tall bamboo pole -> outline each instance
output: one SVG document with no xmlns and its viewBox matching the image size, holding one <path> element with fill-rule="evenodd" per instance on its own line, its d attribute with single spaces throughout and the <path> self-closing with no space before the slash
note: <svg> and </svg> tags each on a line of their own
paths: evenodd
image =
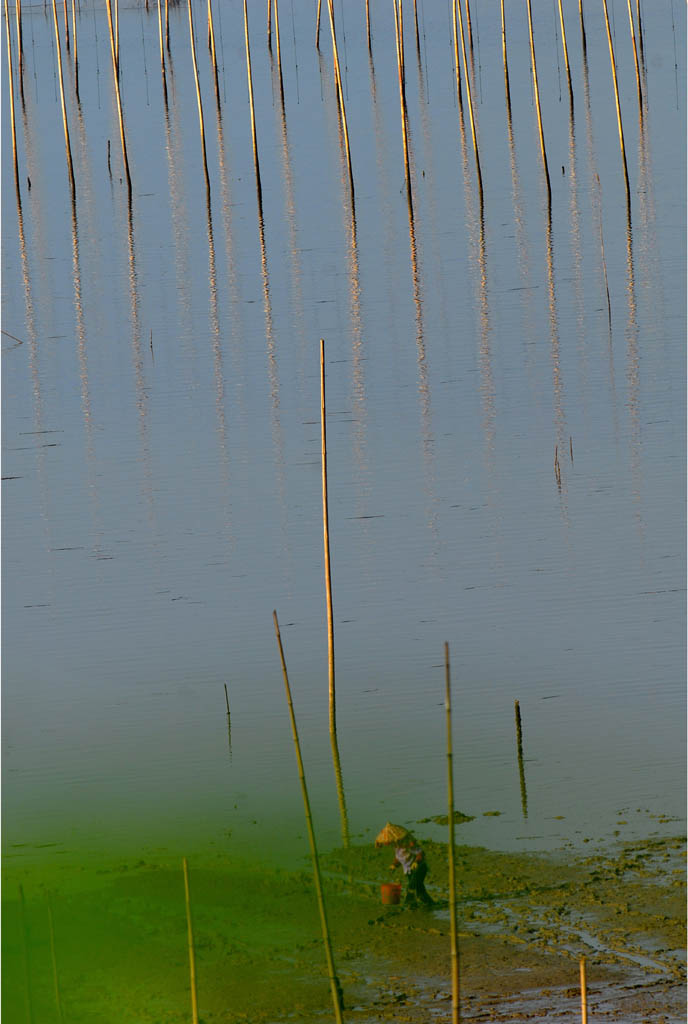
<svg viewBox="0 0 688 1024">
<path fill-rule="evenodd" d="M 584 55 L 587 51 L 586 37 L 585 26 L 583 8 L 583 0 L 579 0 L 579 17 L 581 29 L 582 48 Z"/>
<path fill-rule="evenodd" d="M 76 15 L 76 0 L 72 0 L 72 27 L 73 49 L 73 54 L 75 78 L 75 91 L 78 102 L 79 100 L 79 83 L 78 60 L 77 34 Z"/>
<path fill-rule="evenodd" d="M 483 186 L 474 115 L 469 72 L 467 62 L 463 21 L 460 0 L 454 0 L 455 10 L 455 17 L 458 12 L 458 17 L 462 50 L 464 73 L 471 125 L 478 183 L 481 209 L 483 204 Z"/>
<path fill-rule="evenodd" d="M 56 0 L 52 0 L 57 53 L 59 74 L 61 104 L 67 161 L 72 195 L 75 195 L 75 184 L 68 124 L 64 94 L 61 46 L 56 5 Z"/>
<path fill-rule="evenodd" d="M 320 24 L 321 14 L 321 0 L 318 0 L 316 20 L 316 36 L 315 40 L 316 48 L 319 49 Z"/>
<path fill-rule="evenodd" d="M 342 1024 L 343 1019 L 342 1008 L 342 991 L 336 972 L 330 939 L 315 837 L 307 788 L 287 670 L 276 611 L 273 611 L 273 619 L 280 657 L 290 718 L 293 739 L 306 820 L 320 920 L 335 1018 L 336 1024 Z"/>
<path fill-rule="evenodd" d="M 163 38 L 162 23 L 161 0 L 157 0 L 158 20 L 160 57 L 161 69 L 166 89 L 165 74 L 165 67 L 164 44 Z"/>
<path fill-rule="evenodd" d="M 268 48 L 271 49 L 272 45 L 272 0 L 267 0 L 267 40 Z"/>
<path fill-rule="evenodd" d="M 114 30 L 115 46 L 116 60 L 117 76 L 119 77 L 120 66 L 119 65 L 120 48 L 119 41 L 119 0 L 114 0 Z"/>
<path fill-rule="evenodd" d="M 454 56 L 455 70 L 457 90 L 458 104 L 460 109 L 462 109 L 462 98 L 460 56 L 459 52 L 458 31 L 458 26 L 456 14 L 456 6 L 454 1 L 452 11 L 452 28 Z"/>
<path fill-rule="evenodd" d="M 509 110 L 511 109 L 508 65 L 507 54 L 506 31 L 504 4 L 504 0 L 501 0 L 501 14 L 502 36 L 502 45 L 505 82 L 506 103 Z"/>
<path fill-rule="evenodd" d="M 165 45 L 168 52 L 170 52 L 169 35 L 169 0 L 165 0 Z"/>
<path fill-rule="evenodd" d="M 70 34 L 69 29 L 68 6 L 68 0 L 64 0 L 63 7 L 64 20 L 65 30 L 65 40 L 66 52 L 69 53 L 70 51 Z"/>
<path fill-rule="evenodd" d="M 198 1024 L 199 1020 L 198 1013 L 195 956 L 194 941 L 190 900 L 189 881 L 187 860 L 185 856 L 183 859 L 183 870 L 185 897 L 185 902 L 187 925 L 187 939 L 189 958 L 190 980 L 192 1012 L 192 1020 L 193 1024 Z"/>
<path fill-rule="evenodd" d="M 284 98 L 283 80 L 281 62 L 281 51 L 279 23 L 278 0 L 274 0 L 274 13 L 275 35 L 279 80 L 282 99 Z"/>
<path fill-rule="evenodd" d="M 618 128 L 626 191 L 628 209 L 630 210 L 631 204 L 630 188 L 626 156 L 622 121 L 615 60 L 612 38 L 608 13 L 607 0 L 603 0 L 603 4 L 605 15 L 605 20 L 609 51 L 615 97 Z"/>
<path fill-rule="evenodd" d="M 635 31 L 634 22 L 631 5 L 631 0 L 627 0 L 631 36 L 633 48 L 637 85 L 640 115 L 642 118 L 643 110 L 642 92 L 641 81 L 641 77 Z"/>
<path fill-rule="evenodd" d="M 20 93 L 23 104 L 24 98 L 23 77 L 24 73 L 23 48 L 23 36 L 21 16 L 21 0 L 16 0 L 15 10 L 17 37 L 17 54 L 18 74 Z"/>
<path fill-rule="evenodd" d="M 469 0 L 465 0 L 466 4 L 467 24 L 470 48 L 473 49 L 473 42 L 472 25 L 470 9 L 470 4 Z"/>
<path fill-rule="evenodd" d="M 417 0 L 414 0 L 414 14 L 415 32 L 417 48 L 417 52 L 420 60 L 420 47 L 419 28 L 417 8 Z"/>
<path fill-rule="evenodd" d="M 444 646 L 445 658 L 445 673 L 446 695 L 445 699 L 447 738 L 448 815 L 449 904 L 450 916 L 451 964 L 452 992 L 452 1024 L 460 1024 L 460 993 L 459 970 L 458 930 L 457 915 L 455 851 L 454 820 L 453 755 L 451 702 L 451 686 L 449 645 L 445 642 Z"/>
<path fill-rule="evenodd" d="M 188 0 L 188 9 L 191 53 L 195 80 L 200 131 L 204 171 L 207 191 L 210 192 L 210 182 L 208 170 L 205 137 L 204 121 L 201 95 L 195 44 L 195 36 L 193 26 L 191 0 Z"/>
<path fill-rule="evenodd" d="M 395 29 L 398 75 L 400 110 L 404 158 L 405 175 L 407 199 L 412 218 L 413 210 L 409 152 L 407 115 L 404 78 L 402 41 L 402 28 L 401 9 L 397 5 L 397 0 L 393 0 L 395 15 Z"/>
<path fill-rule="evenodd" d="M 328 645 L 329 699 L 329 724 L 331 732 L 336 732 L 336 703 L 335 682 L 334 637 L 329 526 L 327 463 L 326 404 L 324 347 L 324 339 L 320 338 L 321 443 L 322 493 L 323 539 L 327 613 Z"/>
<path fill-rule="evenodd" d="M 251 118 L 254 161 L 259 204 L 262 210 L 262 189 L 260 175 L 256 128 L 254 104 L 252 76 L 249 35 L 248 22 L 247 5 L 246 0 L 244 0 L 244 13 L 245 43 L 249 97 Z"/>
<path fill-rule="evenodd" d="M 118 112 L 120 135 L 125 171 L 129 195 L 130 200 L 132 187 L 129 168 L 124 123 L 119 82 L 119 76 L 118 53 L 116 45 L 113 27 L 113 21 L 111 0 L 106 0 L 107 4 L 108 16 L 110 33 L 111 53 L 113 69 L 114 83 Z"/>
<path fill-rule="evenodd" d="M 343 127 L 351 191 L 353 196 L 355 190 L 354 186 L 348 129 L 341 72 L 338 51 L 335 28 L 333 0 L 328 0 L 328 8 L 331 31 L 336 86 L 339 99 L 339 104 Z"/>
<path fill-rule="evenodd" d="M 211 0 L 207 0 L 208 39 L 208 43 L 211 55 L 214 74 L 217 84 L 217 63 L 215 37 L 212 5 Z"/>
<path fill-rule="evenodd" d="M 7 47 L 8 57 L 8 72 L 10 103 L 11 124 L 15 185 L 18 198 L 20 194 L 16 134 L 14 100 L 13 69 L 10 23 L 8 9 L 8 0 L 4 0 L 4 8 L 6 28 Z"/>
<path fill-rule="evenodd" d="M 535 96 L 541 150 L 546 181 L 548 200 L 548 206 L 551 206 L 551 188 L 542 123 L 542 119 L 537 74 L 534 41 L 532 17 L 531 0 L 527 0 L 527 4 L 531 58 L 534 94 Z"/>
<path fill-rule="evenodd" d="M 567 78 L 570 102 L 571 107 L 573 107 L 573 93 L 571 76 L 565 26 L 562 4 L 562 0 L 558 0 L 563 49 Z"/>
<path fill-rule="evenodd" d="M 587 1014 L 587 993 L 586 970 L 586 960 L 584 956 L 580 960 L 580 977 L 581 999 L 581 1024 L 587 1024 L 588 1015 Z"/>
<path fill-rule="evenodd" d="M 371 53 L 371 32 L 370 19 L 369 4 L 369 0 L 366 0 L 366 23 L 367 41 L 369 53 Z"/>
</svg>

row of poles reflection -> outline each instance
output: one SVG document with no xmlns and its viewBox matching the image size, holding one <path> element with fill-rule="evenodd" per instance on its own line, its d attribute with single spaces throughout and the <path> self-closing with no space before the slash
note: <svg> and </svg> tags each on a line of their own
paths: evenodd
<svg viewBox="0 0 688 1024">
<path fill-rule="evenodd" d="M 486 196 L 480 159 L 480 140 L 476 101 L 475 35 L 469 0 L 451 0 L 451 32 L 463 171 L 470 236 L 470 255 L 477 271 L 481 388 L 487 450 L 492 451 L 495 415 L 490 348 L 490 320 L 486 234 Z M 413 3 L 412 20 L 404 14 L 403 0 L 392 0 L 401 133 L 403 152 L 423 446 L 426 459 L 432 460 L 432 433 L 429 376 L 423 324 L 423 286 L 416 230 L 416 182 L 407 94 L 407 39 L 410 27 L 415 38 L 420 101 L 424 103 L 421 42 L 417 3 Z M 355 141 L 350 138 L 334 1 L 326 0 L 342 173 L 342 197 L 349 229 L 348 248 L 354 387 L 359 405 L 363 406 L 363 335 L 355 193 Z M 73 65 L 74 98 L 81 125 L 78 68 L 79 7 L 76 0 L 71 2 L 71 30 L 67 0 L 61 28 L 56 1 L 52 0 L 51 8 L 71 197 L 74 297 L 84 412 L 90 438 L 91 420 L 78 230 L 77 185 L 72 158 L 62 62 L 62 41 Z M 558 453 L 568 450 L 573 464 L 573 443 L 566 426 L 557 319 L 551 189 L 539 92 L 531 3 L 526 0 L 532 79 L 545 190 L 545 252 L 555 421 L 554 476 L 560 494 L 566 486 Z M 142 432 L 145 436 L 146 399 L 143 342 L 137 283 L 132 185 L 120 81 L 118 0 L 106 0 L 113 83 L 127 193 L 127 248 L 137 403 Z M 638 352 L 630 189 L 614 51 L 606 0 L 602 0 L 606 25 L 620 145 L 626 227 L 628 318 L 627 327 L 632 435 L 632 468 L 638 476 Z M 273 433 L 279 446 L 279 384 L 265 228 L 258 131 L 254 99 L 248 7 L 244 0 L 243 17 L 246 69 L 257 205 L 263 300 L 273 414 Z M 188 29 L 198 111 L 206 202 L 211 317 L 218 388 L 217 405 L 221 438 L 225 438 L 220 321 L 209 169 L 205 141 L 205 122 L 192 7 L 188 0 Z M 14 167 L 21 257 L 29 331 L 36 342 L 22 207 L 14 113 L 14 48 L 18 54 L 17 75 L 22 106 L 25 114 L 21 4 L 15 7 L 15 42 L 8 5 L 5 1 Z M 293 236 L 295 212 L 282 64 L 278 0 L 269 0 L 267 7 L 267 43 L 277 87 L 284 160 L 285 184 Z M 590 170 L 606 297 L 610 361 L 613 319 L 603 239 L 600 177 L 595 169 L 584 9 L 580 0 L 578 9 Z M 635 15 L 627 0 L 638 100 L 640 165 L 643 175 L 648 173 L 646 122 L 648 111 L 642 16 L 638 0 Z M 563 6 L 559 0 L 559 17 L 569 100 L 569 137 L 572 231 L 577 248 L 576 269 L 581 274 L 580 231 L 577 197 L 573 86 Z M 525 247 L 512 117 L 507 24 L 502 0 L 501 26 L 506 118 L 518 247 Z M 157 0 L 156 13 L 168 153 L 171 146 L 167 78 L 173 74 L 168 1 Z M 222 110 L 212 0 L 207 1 L 207 40 L 215 99 L 221 177 L 226 195 Z M 365 0 L 365 15 L 372 99 L 376 103 L 370 4 Z M 321 342 L 323 478 L 323 503 L 327 513 L 324 399 L 324 350 Z M 336 738 L 333 667 L 330 671 L 330 730 Z M 314 45 L 321 46 L 321 2 L 317 4 Z M 471 175 L 465 113 L 469 119 L 475 172 Z M 330 592 L 327 618 L 331 649 L 333 625 Z M 325 520 L 325 560 L 329 577 L 328 526 Z M 335 749 L 338 788 L 343 805 L 339 757 Z M 32 354 L 35 390 L 39 389 L 35 350 Z M 648 192 L 646 179 L 638 195 Z"/>
</svg>

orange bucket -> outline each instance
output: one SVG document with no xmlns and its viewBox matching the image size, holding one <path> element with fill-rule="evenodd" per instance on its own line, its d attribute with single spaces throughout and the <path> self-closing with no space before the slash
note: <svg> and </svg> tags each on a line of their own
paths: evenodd
<svg viewBox="0 0 688 1024">
<path fill-rule="evenodd" d="M 381 885 L 381 899 L 383 904 L 399 904 L 401 895 L 402 886 L 398 883 L 385 883 Z"/>
</svg>

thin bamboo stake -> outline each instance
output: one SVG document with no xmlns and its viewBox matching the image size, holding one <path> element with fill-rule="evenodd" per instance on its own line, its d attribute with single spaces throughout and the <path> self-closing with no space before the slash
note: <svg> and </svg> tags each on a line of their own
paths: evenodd
<svg viewBox="0 0 688 1024">
<path fill-rule="evenodd" d="M 481 209 L 483 205 L 483 186 L 474 115 L 470 81 L 470 76 L 467 63 L 465 41 L 461 4 L 460 0 L 454 0 L 455 8 L 455 17 L 458 11 L 458 17 L 462 50 L 464 73 L 469 110 L 478 182 Z"/>
<path fill-rule="evenodd" d="M 456 14 L 456 5 L 454 1 L 452 12 L 453 45 L 454 49 L 454 59 L 459 109 L 463 108 L 462 98 L 460 59 L 458 39 L 458 26 Z"/>
<path fill-rule="evenodd" d="M 168 52 L 170 52 L 169 35 L 169 0 L 165 0 L 165 45 Z"/>
<path fill-rule="evenodd" d="M 274 13 L 275 35 L 279 80 L 282 99 L 284 95 L 281 61 L 281 51 L 279 25 L 278 0 L 274 0 Z"/>
<path fill-rule="evenodd" d="M 509 76 L 507 54 L 506 31 L 504 4 L 504 0 L 501 0 L 502 41 L 503 59 L 505 79 L 505 85 L 506 101 L 508 110 L 511 111 Z"/>
<path fill-rule="evenodd" d="M 321 12 L 321 0 L 318 0 L 316 22 L 316 33 L 315 44 L 317 49 L 319 49 L 320 24 Z"/>
<path fill-rule="evenodd" d="M 627 200 L 627 205 L 629 212 L 631 205 L 631 197 L 623 130 L 614 51 L 608 13 L 607 0 L 603 0 L 603 3 L 611 66 L 614 88 L 619 137 L 623 166 Z"/>
<path fill-rule="evenodd" d="M 199 119 L 202 152 L 207 192 L 209 193 L 210 189 L 210 182 L 208 170 L 206 150 L 204 121 L 201 95 L 195 44 L 195 36 L 193 26 L 191 0 L 188 0 L 188 7 L 190 38 L 191 50 L 195 81 Z"/>
<path fill-rule="evenodd" d="M 254 162 L 256 174 L 258 197 L 259 205 L 262 211 L 262 191 L 260 175 L 256 128 L 254 105 L 252 75 L 248 24 L 247 5 L 246 0 L 244 0 L 244 19 L 246 60 L 252 131 Z"/>
<path fill-rule="evenodd" d="M 120 135 L 125 171 L 129 195 L 130 200 L 132 189 L 128 160 L 124 123 L 119 84 L 119 76 L 118 53 L 116 46 L 113 24 L 113 20 L 111 0 L 106 0 L 107 4 L 113 71 L 114 83 L 118 112 Z"/>
<path fill-rule="evenodd" d="M 63 9 L 64 16 L 65 34 L 65 40 L 66 52 L 69 53 L 70 51 L 70 34 L 69 30 L 68 7 L 68 0 L 64 0 Z"/>
<path fill-rule="evenodd" d="M 10 23 L 8 9 L 8 0 L 5 0 L 4 4 L 8 59 L 8 69 L 10 102 L 11 124 L 15 184 L 17 196 L 20 196 L 16 134 L 14 99 L 13 70 Z"/>
<path fill-rule="evenodd" d="M 67 159 L 72 195 L 75 195 L 75 184 L 68 124 L 64 94 L 62 63 L 61 49 L 56 4 L 56 0 L 52 1 L 59 73 L 61 104 L 65 141 Z"/>
<path fill-rule="evenodd" d="M 420 59 L 420 47 L 419 28 L 417 8 L 417 0 L 414 0 L 414 12 L 415 32 L 417 48 L 417 52 Z"/>
<path fill-rule="evenodd" d="M 24 98 L 23 83 L 24 66 L 23 59 L 23 37 L 21 17 L 21 0 L 16 0 L 15 8 L 15 12 L 17 31 L 17 46 L 18 68 L 18 73 L 20 92 L 22 99 L 22 103 Z"/>
<path fill-rule="evenodd" d="M 447 736 L 448 807 L 448 826 L 449 830 L 448 847 L 449 873 L 449 897 L 452 989 L 452 1024 L 460 1024 L 460 998 L 459 963 L 455 854 L 454 817 L 453 759 L 451 702 L 451 686 L 449 644 L 444 642 L 446 695 L 445 700 Z"/>
<path fill-rule="evenodd" d="M 644 65 L 644 53 L 643 32 L 640 3 L 640 0 L 636 0 L 636 7 L 638 22 L 638 32 L 640 43 L 640 48 L 641 58 Z"/>
<path fill-rule="evenodd" d="M 469 0 L 465 0 L 466 4 L 467 24 L 470 48 L 473 49 L 473 41 L 472 26 Z"/>
<path fill-rule="evenodd" d="M 192 1017 L 193 1024 L 198 1024 L 199 1020 L 198 1013 L 196 979 L 195 954 L 190 899 L 189 883 L 187 859 L 183 857 L 183 869 L 185 896 L 185 902 L 187 925 L 187 935 L 189 959 Z"/>
<path fill-rule="evenodd" d="M 326 421 L 325 363 L 324 358 L 324 339 L 320 338 L 321 428 L 322 497 L 324 556 L 327 613 L 328 645 L 329 699 L 329 720 L 330 732 L 336 732 L 336 704 L 335 681 L 334 642 L 333 611 L 329 529 L 327 462 Z"/>
<path fill-rule="evenodd" d="M 267 41 L 268 47 L 271 51 L 272 43 L 272 0 L 268 0 L 267 5 Z"/>
<path fill-rule="evenodd" d="M 366 23 L 367 41 L 369 53 L 371 53 L 371 34 L 370 19 L 369 4 L 369 0 L 366 0 Z"/>
<path fill-rule="evenodd" d="M 584 55 L 587 51 L 587 47 L 585 27 L 583 8 L 583 0 L 579 0 L 579 17 L 581 29 L 582 47 Z"/>
<path fill-rule="evenodd" d="M 581 957 L 580 962 L 580 977 L 581 999 L 581 1024 L 587 1024 L 587 993 L 586 970 L 586 961 L 585 957 Z"/>
<path fill-rule="evenodd" d="M 47 900 L 50 942 L 51 958 L 53 973 L 53 978 L 58 1018 L 61 1023 L 64 1020 L 62 1007 L 56 955 L 53 915 L 49 894 Z"/>
<path fill-rule="evenodd" d="M 398 7 L 398 40 L 399 56 L 401 69 L 402 79 L 404 87 L 404 102 L 405 100 L 405 56 L 404 39 L 403 16 L 403 0 L 396 0 Z"/>
<path fill-rule="evenodd" d="M 333 0 L 328 0 L 328 8 L 331 31 L 334 64 L 335 68 L 335 78 L 339 100 L 339 104 L 343 127 L 351 191 L 353 196 L 355 190 L 354 186 L 347 119 L 344 99 L 344 95 L 336 37 L 334 15 Z"/>
<path fill-rule="evenodd" d="M 157 0 L 158 19 L 159 37 L 160 58 L 163 80 L 165 83 L 165 65 L 164 46 L 162 26 L 161 0 Z"/>
<path fill-rule="evenodd" d="M 515 714 L 517 745 L 517 755 L 518 763 L 522 810 L 524 818 L 527 818 L 527 795 L 523 756 L 522 735 L 522 727 L 519 701 L 515 700 Z"/>
<path fill-rule="evenodd" d="M 319 913 L 334 1012 L 337 1024 L 342 1024 L 343 1018 L 342 1011 L 343 1007 L 342 990 L 336 973 L 330 938 L 323 892 L 314 830 L 295 717 L 286 665 L 276 611 L 273 611 L 273 619 L 280 657 L 290 718 L 292 734 L 296 756 L 307 827 Z"/>
<path fill-rule="evenodd" d="M 637 85 L 640 115 L 642 118 L 643 112 L 643 103 L 642 96 L 641 77 L 635 31 L 634 22 L 631 5 L 631 0 L 627 0 L 630 28 L 633 48 Z"/>
<path fill-rule="evenodd" d="M 119 41 L 119 0 L 114 0 L 114 26 L 115 46 L 116 60 L 117 76 L 119 77 L 120 66 L 119 65 L 120 48 Z"/>
<path fill-rule="evenodd" d="M 400 112 L 401 119 L 407 199 L 412 218 L 413 211 L 408 136 L 407 114 L 406 105 L 401 38 L 402 34 L 401 13 L 397 6 L 397 0 L 393 0 L 395 13 L 395 28 L 399 90 Z"/>
<path fill-rule="evenodd" d="M 571 107 L 573 107 L 573 93 L 571 76 L 565 27 L 562 4 L 562 0 L 558 0 L 563 50 L 566 70 L 570 101 Z"/>
<path fill-rule="evenodd" d="M 214 73 L 217 80 L 217 64 L 216 51 L 213 16 L 211 0 L 208 0 L 207 5 L 208 35 L 208 43 L 211 55 Z"/>
<path fill-rule="evenodd" d="M 548 206 L 551 206 L 551 189 L 543 130 L 536 64 L 534 41 L 532 18 L 531 0 L 527 0 L 531 61 L 534 91 L 536 103 L 540 143 L 547 188 L 548 200 Z"/>
<path fill-rule="evenodd" d="M 79 84 L 78 61 L 77 36 L 76 15 L 76 0 L 72 0 L 72 27 L 73 49 L 73 55 L 75 78 L 75 90 L 77 101 L 79 101 Z"/>
</svg>

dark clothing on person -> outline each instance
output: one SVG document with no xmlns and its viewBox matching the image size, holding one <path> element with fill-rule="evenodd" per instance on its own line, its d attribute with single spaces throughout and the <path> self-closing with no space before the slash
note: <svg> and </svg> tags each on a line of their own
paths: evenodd
<svg viewBox="0 0 688 1024">
<path fill-rule="evenodd" d="M 424 880 L 428 871 L 423 850 L 414 841 L 398 847 L 395 852 L 395 861 L 393 866 L 401 865 L 408 881 L 405 903 L 409 905 L 415 905 L 418 897 L 426 906 L 431 906 L 434 902 L 425 889 Z"/>
</svg>

